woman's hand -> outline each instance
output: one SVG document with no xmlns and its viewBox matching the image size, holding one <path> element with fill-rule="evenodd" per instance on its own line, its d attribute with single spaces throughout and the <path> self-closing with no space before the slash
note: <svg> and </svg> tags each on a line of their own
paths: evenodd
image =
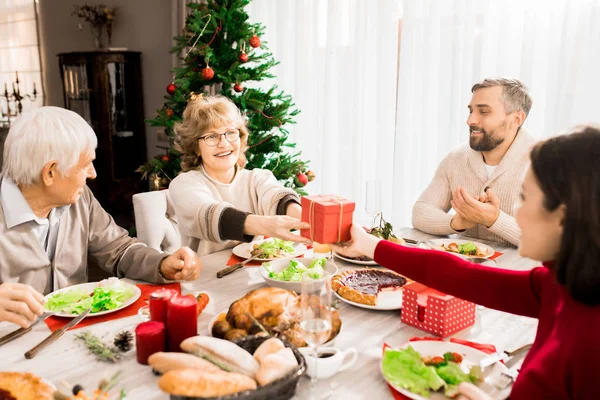
<svg viewBox="0 0 600 400">
<path fill-rule="evenodd" d="M 310 229 L 310 224 L 288 216 L 270 216 L 248 215 L 244 225 L 244 233 L 251 235 L 261 235 L 279 238 L 280 239 L 294 242 L 305 243 L 310 243 L 310 239 L 301 236 L 289 231 L 297 229 Z"/>
<path fill-rule="evenodd" d="M 43 308 L 44 296 L 28 285 L 17 283 L 4 283 L 0 285 L 0 322 L 5 321 L 11 322 L 26 328 L 33 322 L 44 312 Z"/>
<path fill-rule="evenodd" d="M 492 398 L 480 389 L 471 383 L 464 382 L 458 385 L 458 389 L 461 394 L 458 398 L 458 400 L 492 400 Z"/>
<path fill-rule="evenodd" d="M 381 239 L 367 233 L 363 227 L 355 222 L 351 228 L 351 240 L 348 242 L 336 245 L 332 245 L 332 247 L 335 252 L 347 257 L 355 257 L 366 256 L 372 259 L 374 258 L 374 252 L 377 245 Z"/>
</svg>

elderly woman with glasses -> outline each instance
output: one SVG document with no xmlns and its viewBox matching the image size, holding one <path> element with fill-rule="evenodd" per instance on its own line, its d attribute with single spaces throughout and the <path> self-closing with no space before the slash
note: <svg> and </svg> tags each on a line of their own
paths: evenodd
<svg viewBox="0 0 600 400">
<path fill-rule="evenodd" d="M 245 121 L 239 110 L 232 101 L 222 96 L 197 96 L 188 103 L 183 115 L 183 121 L 174 126 L 178 148 L 182 153 L 182 173 L 171 182 L 169 189 L 181 233 L 189 238 L 189 244 L 200 256 L 233 247 L 241 241 L 251 241 L 254 235 L 265 235 L 297 242 L 307 242 L 306 238 L 290 233 L 291 229 L 309 229 L 309 225 L 300 221 L 301 209 L 298 195 L 292 190 L 281 186 L 270 171 L 259 169 L 245 170 L 248 132 Z"/>
</svg>

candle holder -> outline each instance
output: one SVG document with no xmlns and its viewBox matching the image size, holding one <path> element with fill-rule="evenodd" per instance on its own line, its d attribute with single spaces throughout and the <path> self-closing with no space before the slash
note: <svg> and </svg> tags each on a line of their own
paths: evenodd
<svg viewBox="0 0 600 400">
<path fill-rule="evenodd" d="M 7 119 L 9 127 L 11 118 L 12 117 L 17 117 L 22 114 L 23 108 L 22 104 L 23 100 L 35 101 L 38 93 L 36 89 L 35 82 L 33 84 L 33 92 L 30 94 L 21 94 L 20 83 L 18 75 L 18 72 L 15 72 L 16 76 L 16 80 L 12 84 L 12 93 L 9 93 L 7 84 L 5 81 L 5 88 L 4 93 L 1 97 L 6 100 L 6 112 L 1 109 L 2 117 Z M 12 102 L 14 105 L 12 109 L 11 106 Z"/>
</svg>

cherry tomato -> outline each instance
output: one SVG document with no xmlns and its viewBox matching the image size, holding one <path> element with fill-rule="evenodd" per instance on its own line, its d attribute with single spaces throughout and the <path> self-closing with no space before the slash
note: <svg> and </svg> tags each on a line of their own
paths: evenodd
<svg viewBox="0 0 600 400">
<path fill-rule="evenodd" d="M 200 293 L 197 297 L 196 295 L 197 303 L 197 315 L 199 316 L 201 313 L 205 308 L 209 301 L 209 297 L 208 294 L 204 293 Z"/>
<path fill-rule="evenodd" d="M 454 362 L 456 362 L 458 364 L 462 362 L 463 358 L 461 354 L 454 352 L 450 353 L 454 356 Z"/>
</svg>

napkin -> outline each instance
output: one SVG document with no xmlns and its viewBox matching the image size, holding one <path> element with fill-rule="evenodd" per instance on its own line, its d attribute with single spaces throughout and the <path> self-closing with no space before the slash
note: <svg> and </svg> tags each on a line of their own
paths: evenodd
<svg viewBox="0 0 600 400">
<path fill-rule="evenodd" d="M 489 257 L 490 260 L 494 260 L 498 258 L 504 254 L 501 252 L 496 251 L 493 255 Z"/>
<path fill-rule="evenodd" d="M 140 297 L 132 304 L 118 311 L 111 313 L 98 316 L 89 315 L 74 327 L 69 329 L 77 329 L 99 323 L 131 316 L 136 315 L 139 309 L 144 306 L 148 305 L 149 296 L 154 291 L 161 288 L 175 289 L 179 293 L 181 293 L 180 283 L 178 282 L 162 285 L 144 284 L 139 284 L 135 285 L 142 291 Z M 45 322 L 49 329 L 53 332 L 61 328 L 72 320 L 72 318 L 60 317 L 50 317 L 45 320 Z"/>
<path fill-rule="evenodd" d="M 468 346 L 486 353 L 487 354 L 491 354 L 496 352 L 496 347 L 491 344 L 484 344 L 478 343 L 456 338 L 452 338 L 448 341 Z M 388 383 L 388 386 L 394 399 L 399 400 L 410 400 L 410 399 L 397 391 L 390 385 Z M 440 341 L 444 341 L 444 339 L 435 337 L 413 337 L 408 341 L 421 341 L 425 340 Z M 386 342 L 383 346 L 383 351 L 390 347 Z"/>
</svg>

